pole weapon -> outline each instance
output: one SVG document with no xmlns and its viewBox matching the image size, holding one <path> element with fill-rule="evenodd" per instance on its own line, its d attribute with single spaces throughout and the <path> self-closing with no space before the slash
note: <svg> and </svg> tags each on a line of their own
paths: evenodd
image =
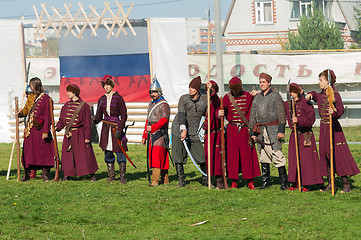
<svg viewBox="0 0 361 240">
<path fill-rule="evenodd" d="M 190 158 L 197 169 L 203 176 L 207 176 L 207 174 L 202 171 L 197 164 L 194 159 L 187 145 L 186 139 L 182 140 L 182 141 L 187 152 Z"/>
<path fill-rule="evenodd" d="M 207 116 L 208 114 L 207 123 L 207 153 L 208 151 L 207 157 L 208 169 L 207 167 L 208 175 L 208 188 L 211 189 L 211 176 L 210 171 L 211 173 L 211 168 L 210 164 L 211 160 L 210 141 L 211 141 L 210 134 L 210 127 L 211 129 L 210 122 L 210 97 L 210 88 L 207 88 Z M 208 11 L 208 56 L 208 69 L 207 84 L 211 83 L 210 82 L 210 28 L 210 8 Z"/>
<path fill-rule="evenodd" d="M 330 146 L 330 169 L 331 177 L 330 175 L 331 183 L 332 195 L 333 197 L 335 193 L 334 176 L 334 172 L 333 153 L 333 140 L 332 121 L 332 116 L 333 115 L 329 114 L 329 126 Z M 328 78 L 329 86 L 326 91 L 326 93 L 329 105 L 329 108 L 332 108 L 335 112 L 336 110 L 333 103 L 334 101 L 334 92 L 332 88 L 332 83 L 331 78 L 330 69 L 328 69 Z"/>
<path fill-rule="evenodd" d="M 52 129 L 51 127 L 52 134 L 54 138 L 54 150 L 55 152 L 54 159 L 56 163 L 56 168 L 55 175 L 53 181 L 54 182 L 59 182 L 59 170 L 60 160 L 58 151 L 57 140 L 55 128 L 55 124 L 53 110 L 53 103 L 51 98 L 49 98 L 50 110 L 51 119 L 51 123 L 53 127 Z"/>
<path fill-rule="evenodd" d="M 299 192 L 301 192 L 301 178 L 300 165 L 299 152 L 298 137 L 297 126 L 295 122 L 293 125 L 293 127 L 295 138 L 295 142 L 296 154 L 297 174 L 298 172 L 297 176 L 298 186 Z M 296 116 L 295 107 L 295 101 L 294 97 L 291 97 L 292 105 L 292 110 L 294 118 Z"/>
<path fill-rule="evenodd" d="M 228 187 L 228 185 L 226 175 L 226 171 L 225 154 L 225 144 L 224 127 L 224 116 L 222 116 L 221 119 L 221 148 L 222 158 L 221 160 L 223 180 L 224 184 L 224 188 L 227 189 Z M 220 101 L 220 109 L 223 110 L 224 110 L 223 103 L 223 99 L 221 96 Z"/>
<path fill-rule="evenodd" d="M 150 133 L 148 130 L 147 135 L 147 160 L 146 158 L 147 162 L 147 171 L 148 181 L 150 185 L 151 183 L 150 177 L 149 158 L 150 160 L 149 151 L 150 142 L 151 136 L 150 138 Z"/>
</svg>

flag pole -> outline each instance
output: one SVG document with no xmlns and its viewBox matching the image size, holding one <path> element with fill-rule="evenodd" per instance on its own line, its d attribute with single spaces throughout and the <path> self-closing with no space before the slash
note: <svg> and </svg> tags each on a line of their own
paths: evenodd
<svg viewBox="0 0 361 240">
<path fill-rule="evenodd" d="M 211 118 L 210 111 L 210 88 L 207 88 L 207 116 L 208 114 L 207 121 L 207 149 L 208 155 L 207 153 L 208 170 L 207 168 L 208 174 L 207 172 L 208 178 L 208 188 L 211 189 L 211 176 L 210 171 L 211 173 L 211 169 L 210 162 L 211 164 L 210 147 L 210 127 L 211 129 L 210 122 L 210 116 Z M 210 9 L 208 12 L 208 49 L 207 53 L 208 59 L 208 69 L 207 80 L 207 84 L 210 83 Z"/>
</svg>

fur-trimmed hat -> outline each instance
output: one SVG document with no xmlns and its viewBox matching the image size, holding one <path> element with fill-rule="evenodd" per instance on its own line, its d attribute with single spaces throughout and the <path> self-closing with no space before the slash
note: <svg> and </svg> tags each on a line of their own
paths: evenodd
<svg viewBox="0 0 361 240">
<path fill-rule="evenodd" d="M 201 78 L 202 77 L 198 76 L 194 78 L 193 78 L 191 82 L 189 84 L 189 88 L 192 88 L 198 90 L 196 91 L 200 91 L 201 85 Z"/>
<path fill-rule="evenodd" d="M 336 76 L 333 70 L 329 70 L 330 71 L 331 81 L 331 86 L 332 84 L 333 86 L 336 81 Z M 319 74 L 319 77 L 324 76 L 327 80 L 328 81 L 329 81 L 328 77 L 328 69 L 327 69 L 323 71 Z"/>
<path fill-rule="evenodd" d="M 217 83 L 215 81 L 211 80 L 210 83 L 212 84 L 212 88 L 214 89 L 217 94 L 219 90 L 219 87 Z M 207 85 L 205 85 L 205 89 L 207 92 Z"/>
<path fill-rule="evenodd" d="M 229 87 L 231 91 L 238 92 L 242 90 L 242 81 L 241 79 L 237 77 L 233 77 L 229 82 Z"/>
<path fill-rule="evenodd" d="M 67 93 L 68 92 L 71 92 L 75 94 L 75 95 L 79 97 L 80 93 L 80 89 L 78 85 L 74 84 L 69 84 L 66 88 Z"/>
<path fill-rule="evenodd" d="M 112 81 L 112 76 L 110 75 L 104 75 L 103 80 L 104 81 L 101 81 L 102 86 L 104 89 L 104 85 L 109 85 L 113 88 L 114 88 L 115 84 L 113 80 Z"/>
<path fill-rule="evenodd" d="M 302 88 L 296 83 L 291 83 L 289 86 L 289 91 L 290 93 L 293 92 L 297 94 L 301 94 L 302 90 Z"/>
<path fill-rule="evenodd" d="M 272 80 L 272 78 L 269 74 L 265 73 L 261 73 L 259 76 L 260 80 L 262 78 L 266 80 L 267 82 L 271 82 Z"/>
</svg>

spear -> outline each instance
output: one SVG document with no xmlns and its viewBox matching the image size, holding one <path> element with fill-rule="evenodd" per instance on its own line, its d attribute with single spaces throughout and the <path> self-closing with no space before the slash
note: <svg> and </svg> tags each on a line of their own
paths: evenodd
<svg viewBox="0 0 361 240">
<path fill-rule="evenodd" d="M 297 176 L 298 186 L 299 192 L 301 192 L 301 179 L 300 166 L 299 153 L 298 136 L 296 123 L 294 123 L 293 126 L 294 133 L 295 139 L 296 158 L 297 168 L 297 172 L 298 172 Z M 293 117 L 297 116 L 296 115 L 295 106 L 295 101 L 294 97 L 291 97 L 292 105 Z"/>
<path fill-rule="evenodd" d="M 330 145 L 330 171 L 331 177 L 330 175 L 331 182 L 332 196 L 334 196 L 335 192 L 334 179 L 334 175 L 333 150 L 333 140 L 332 121 L 332 114 L 330 114 L 329 117 L 329 125 Z M 329 105 L 329 108 L 332 108 L 335 112 L 336 110 L 333 103 L 334 101 L 334 92 L 332 88 L 332 83 L 331 78 L 330 69 L 328 69 L 328 78 L 329 86 L 326 91 L 326 93 Z"/>
<path fill-rule="evenodd" d="M 19 182 L 20 178 L 20 152 L 19 135 L 19 119 L 18 114 L 19 108 L 18 97 L 15 97 L 15 108 L 16 126 L 16 139 L 17 157 L 17 179 Z"/>
<path fill-rule="evenodd" d="M 221 148 L 222 158 L 221 162 L 222 168 L 222 175 L 224 184 L 224 188 L 227 189 L 228 187 L 226 175 L 225 155 L 225 144 L 224 127 L 224 116 L 222 116 L 221 119 Z M 220 109 L 223 110 L 224 110 L 223 103 L 223 99 L 221 96 L 220 101 Z"/>
</svg>

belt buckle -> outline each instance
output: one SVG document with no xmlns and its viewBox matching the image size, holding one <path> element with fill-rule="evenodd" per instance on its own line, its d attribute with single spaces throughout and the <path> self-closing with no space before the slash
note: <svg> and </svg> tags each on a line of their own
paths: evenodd
<svg viewBox="0 0 361 240">
<path fill-rule="evenodd" d="M 238 122 L 236 126 L 238 127 L 238 134 L 242 128 L 242 125 L 239 123 Z"/>
</svg>

